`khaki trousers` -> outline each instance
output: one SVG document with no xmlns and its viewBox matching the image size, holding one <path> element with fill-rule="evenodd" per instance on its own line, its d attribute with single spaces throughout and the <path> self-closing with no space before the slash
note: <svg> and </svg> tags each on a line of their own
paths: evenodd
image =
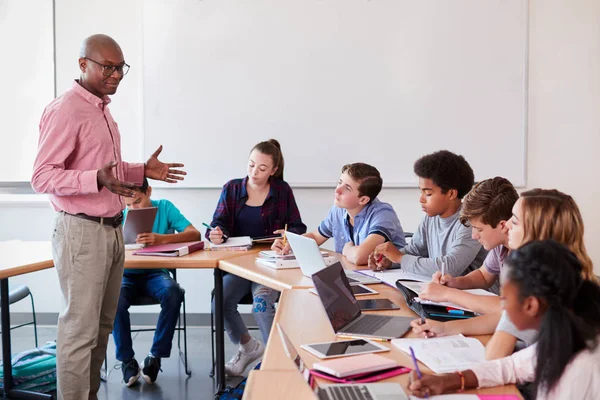
<svg viewBox="0 0 600 400">
<path fill-rule="evenodd" d="M 57 392 L 59 400 L 81 400 L 96 399 L 100 384 L 100 372 L 105 356 L 108 337 L 112 329 L 118 302 L 124 263 L 124 249 L 121 226 L 114 228 L 60 212 L 55 219 L 52 239 L 53 257 L 66 307 L 60 314 L 58 320 L 57 347 L 57 373 L 58 385 Z"/>
</svg>

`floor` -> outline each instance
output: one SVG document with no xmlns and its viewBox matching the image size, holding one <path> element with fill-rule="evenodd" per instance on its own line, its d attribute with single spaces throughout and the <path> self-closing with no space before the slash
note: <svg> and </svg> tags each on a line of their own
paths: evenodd
<svg viewBox="0 0 600 400">
<path fill-rule="evenodd" d="M 98 400 L 113 400 L 118 399 L 129 400 L 136 399 L 161 400 L 212 399 L 216 382 L 209 376 L 212 361 L 210 331 L 210 327 L 189 327 L 188 332 L 188 362 L 192 372 L 190 378 L 185 374 L 183 364 L 177 354 L 177 335 L 175 338 L 171 357 L 162 361 L 162 370 L 155 384 L 151 385 L 144 383 L 142 378 L 133 386 L 128 388 L 122 382 L 122 374 L 120 370 L 115 368 L 118 364 L 114 355 L 114 344 L 111 337 L 108 352 L 109 374 L 107 382 L 102 383 L 98 396 Z M 12 344 L 13 354 L 34 347 L 33 328 L 28 326 L 13 331 L 12 338 Z M 134 334 L 133 342 L 137 360 L 141 365 L 152 344 L 153 331 Z M 47 341 L 56 339 L 56 327 L 38 327 L 38 335 L 40 346 Z M 226 339 L 225 356 L 228 361 L 235 353 L 237 348 Z M 232 378 L 227 381 L 227 386 L 235 386 L 242 378 Z M 258 331 L 250 331 L 257 338 L 261 335 Z"/>
</svg>

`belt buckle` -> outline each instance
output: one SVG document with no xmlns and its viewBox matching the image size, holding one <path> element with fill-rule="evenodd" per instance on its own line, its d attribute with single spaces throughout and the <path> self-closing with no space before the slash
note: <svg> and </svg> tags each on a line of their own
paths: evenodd
<svg viewBox="0 0 600 400">
<path fill-rule="evenodd" d="M 115 228 L 122 224 L 123 218 L 123 213 L 121 212 L 115 216 L 113 222 L 113 227 L 115 227 Z"/>
</svg>

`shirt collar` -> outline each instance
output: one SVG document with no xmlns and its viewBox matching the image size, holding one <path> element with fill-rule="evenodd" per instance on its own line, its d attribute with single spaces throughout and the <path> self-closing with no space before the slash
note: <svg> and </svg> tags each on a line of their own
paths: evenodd
<svg viewBox="0 0 600 400">
<path fill-rule="evenodd" d="M 72 90 L 80 96 L 85 100 L 94 106 L 98 108 L 102 109 L 112 101 L 106 94 L 103 98 L 100 98 L 90 92 L 81 86 L 78 79 L 75 79 L 72 86 Z"/>
<path fill-rule="evenodd" d="M 269 190 L 269 193 L 265 199 L 265 201 L 271 198 L 271 197 L 275 197 L 276 191 L 274 187 L 275 185 L 275 181 L 272 177 L 270 178 L 269 179 L 270 186 Z M 248 176 L 247 176 L 242 179 L 241 186 L 241 192 L 240 194 L 241 198 L 247 198 L 248 196 L 246 185 L 248 180 Z"/>
<path fill-rule="evenodd" d="M 358 217 L 358 219 L 366 217 L 368 215 L 369 211 L 375 203 L 377 203 L 380 201 L 376 198 L 375 198 L 362 209 L 355 217 L 354 216 L 355 223 Z M 344 217 L 345 221 L 349 221 L 349 215 L 347 209 L 344 209 Z"/>
</svg>

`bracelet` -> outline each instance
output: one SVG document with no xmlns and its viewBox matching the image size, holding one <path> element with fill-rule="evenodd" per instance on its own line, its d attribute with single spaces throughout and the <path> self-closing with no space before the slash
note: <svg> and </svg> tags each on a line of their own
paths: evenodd
<svg viewBox="0 0 600 400">
<path fill-rule="evenodd" d="M 465 378 L 463 373 L 459 371 L 457 371 L 458 376 L 459 375 L 461 383 L 460 390 L 459 388 L 458 392 L 463 392 L 465 389 Z"/>
</svg>

